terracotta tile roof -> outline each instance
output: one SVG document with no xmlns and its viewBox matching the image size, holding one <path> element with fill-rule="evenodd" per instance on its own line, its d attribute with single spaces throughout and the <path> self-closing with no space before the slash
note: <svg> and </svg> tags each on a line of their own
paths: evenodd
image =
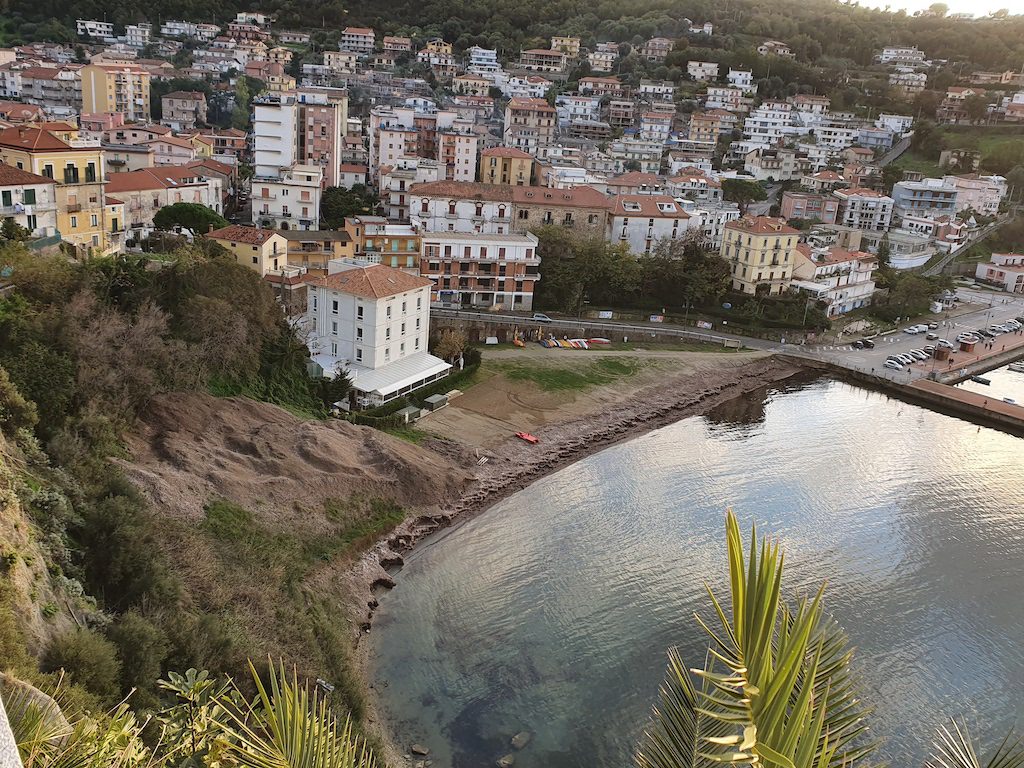
<svg viewBox="0 0 1024 768">
<path fill-rule="evenodd" d="M 106 191 L 114 193 L 169 188 L 178 188 L 188 185 L 202 183 L 197 178 L 203 175 L 196 169 L 190 166 L 158 166 L 150 168 L 144 168 L 133 171 L 110 174 L 106 186 Z"/>
<path fill-rule="evenodd" d="M 855 196 L 860 197 L 883 198 L 888 197 L 888 195 L 873 189 L 858 187 L 837 190 L 833 193 L 837 196 L 843 198 Z"/>
<path fill-rule="evenodd" d="M 203 168 L 226 175 L 232 175 L 235 170 L 232 166 L 222 162 L 208 158 L 201 159 L 192 161 L 184 165 L 185 168 Z"/>
<path fill-rule="evenodd" d="M 210 232 L 206 236 L 210 238 L 254 245 L 261 245 L 265 243 L 275 235 L 279 234 L 277 230 L 243 226 L 233 224 Z M 116 176 L 121 174 L 113 174 Z"/>
<path fill-rule="evenodd" d="M 368 171 L 368 166 L 361 164 L 341 164 L 338 169 L 343 173 L 359 173 L 366 174 Z"/>
<path fill-rule="evenodd" d="M 369 28 L 348 27 L 342 32 L 345 34 L 349 34 L 370 35 L 375 34 L 373 30 Z"/>
<path fill-rule="evenodd" d="M 607 209 L 611 207 L 611 203 L 606 195 L 591 186 L 581 186 L 570 189 L 552 189 L 541 187 L 514 186 L 510 188 L 512 192 L 513 200 L 517 205 L 550 205 L 572 207 L 595 208 Z"/>
<path fill-rule="evenodd" d="M 21 71 L 21 79 L 36 79 L 51 80 L 56 78 L 62 69 L 47 67 L 37 66 L 35 67 L 29 67 Z"/>
<path fill-rule="evenodd" d="M 148 140 L 142 143 L 147 145 L 151 144 L 164 143 L 184 148 L 194 149 L 194 148 L 190 140 L 180 137 L 166 135 L 160 137 Z"/>
<path fill-rule="evenodd" d="M 205 100 L 205 95 L 203 92 L 195 91 L 173 91 L 162 96 L 162 98 L 181 99 L 189 99 L 196 100 L 201 99 Z"/>
<path fill-rule="evenodd" d="M 665 195 L 620 195 L 615 198 L 612 212 L 613 216 L 655 218 L 689 219 L 690 217 L 672 197 Z"/>
<path fill-rule="evenodd" d="M 799 230 L 788 226 L 783 219 L 760 216 L 754 217 L 746 216 L 738 220 L 727 223 L 724 227 L 752 234 L 799 234 Z"/>
<path fill-rule="evenodd" d="M 550 106 L 546 100 L 540 98 L 514 97 L 509 101 L 508 108 L 515 109 L 531 109 L 546 112 L 555 112 L 554 108 Z"/>
<path fill-rule="evenodd" d="M 661 186 L 665 180 L 655 174 L 647 173 L 636 171 L 631 171 L 612 178 L 608 180 L 608 186 L 638 186 L 642 185 L 651 186 Z"/>
<path fill-rule="evenodd" d="M 501 157 L 525 159 L 533 160 L 533 156 L 519 149 L 501 146 L 481 150 L 481 157 Z"/>
<path fill-rule="evenodd" d="M 820 181 L 844 181 L 843 177 L 834 171 L 828 170 L 823 170 L 810 176 L 810 178 Z"/>
<path fill-rule="evenodd" d="M 685 167 L 680 169 L 678 173 L 669 180 L 678 183 L 695 183 L 700 182 L 708 187 L 715 188 L 721 187 L 721 182 L 716 178 L 708 176 L 703 170 L 693 167 Z"/>
<path fill-rule="evenodd" d="M 11 101 L 0 101 L 0 118 L 15 121 L 33 120 L 42 116 L 43 112 L 41 106 Z"/>
<path fill-rule="evenodd" d="M 363 267 L 356 267 L 325 276 L 312 277 L 305 282 L 311 285 L 327 288 L 358 297 L 379 299 L 434 285 L 431 280 L 380 264 Z"/>
<path fill-rule="evenodd" d="M 52 151 L 73 151 L 71 146 L 48 131 L 35 127 L 19 126 L 5 129 L 0 132 L 0 146 L 29 150 Z"/>
<path fill-rule="evenodd" d="M 0 186 L 32 185 L 41 184 L 55 184 L 54 180 L 50 178 L 32 173 L 7 164 L 0 164 Z"/>
<path fill-rule="evenodd" d="M 489 201 L 512 202 L 512 187 L 507 185 L 494 185 L 474 182 L 437 181 L 415 184 L 410 187 L 410 193 L 430 197 L 442 197 L 454 199 L 485 200 Z"/>
</svg>

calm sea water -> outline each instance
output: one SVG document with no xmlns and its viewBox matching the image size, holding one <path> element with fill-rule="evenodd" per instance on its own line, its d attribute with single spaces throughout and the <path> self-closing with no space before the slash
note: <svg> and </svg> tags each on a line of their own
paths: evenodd
<svg viewBox="0 0 1024 768">
<path fill-rule="evenodd" d="M 422 545 L 411 554 L 394 590 L 382 598 L 370 638 L 378 697 L 398 740 L 428 744 L 436 767 L 473 768 L 495 764 L 515 732 L 529 730 L 534 740 L 515 757 L 517 768 L 617 768 L 627 766 L 663 674 L 666 647 L 678 644 L 695 666 L 702 662 L 705 641 L 692 618 L 694 611 L 710 614 L 703 583 L 725 594 L 724 510 L 731 506 L 744 523 L 781 538 L 788 554 L 787 595 L 797 596 L 827 581 L 826 605 L 850 633 L 864 681 L 864 698 L 876 705 L 873 730 L 886 744 L 884 756 L 899 766 L 919 766 L 927 755 L 934 728 L 950 715 L 961 715 L 988 746 L 1024 714 L 1024 481 L 1021 440 L 837 382 L 819 380 L 781 391 L 768 390 L 609 449 L 539 481 L 480 515 Z"/>
</svg>

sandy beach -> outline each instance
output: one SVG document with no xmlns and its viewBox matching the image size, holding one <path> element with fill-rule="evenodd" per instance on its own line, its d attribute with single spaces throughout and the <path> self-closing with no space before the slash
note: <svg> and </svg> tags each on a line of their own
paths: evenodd
<svg viewBox="0 0 1024 768">
<path fill-rule="evenodd" d="M 467 491 L 443 505 L 411 517 L 365 553 L 347 575 L 353 601 L 351 619 L 360 629 L 355 656 L 368 696 L 367 728 L 384 744 L 384 760 L 391 765 L 416 765 L 430 759 L 411 755 L 400 734 L 391 734 L 378 713 L 367 668 L 368 644 L 359 642 L 370 631 L 378 597 L 395 585 L 405 554 L 426 536 L 480 512 L 544 476 L 614 444 L 690 416 L 699 415 L 732 398 L 805 372 L 804 368 L 762 352 L 681 352 L 637 350 L 600 352 L 596 355 L 634 359 L 637 369 L 632 375 L 578 392 L 551 391 L 516 378 L 515 362 L 528 359 L 513 352 L 487 357 L 495 362 L 474 387 L 452 401 L 451 405 L 416 425 L 430 435 L 422 444 L 450 458 L 473 475 Z M 567 358 L 556 358 L 543 349 L 531 356 L 553 366 L 565 366 Z M 541 440 L 532 446 L 512 436 L 515 430 L 529 430 Z M 588 365 L 598 356 L 576 359 L 573 364 Z M 501 364 L 505 359 L 514 362 L 511 370 Z"/>
</svg>

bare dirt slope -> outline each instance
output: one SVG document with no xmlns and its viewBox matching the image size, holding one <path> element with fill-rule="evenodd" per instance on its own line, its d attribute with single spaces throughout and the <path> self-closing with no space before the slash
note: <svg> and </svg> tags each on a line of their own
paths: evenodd
<svg viewBox="0 0 1024 768">
<path fill-rule="evenodd" d="M 337 420 L 306 421 L 276 406 L 243 398 L 217 398 L 201 393 L 175 393 L 156 398 L 127 443 L 132 458 L 123 464 L 126 473 L 150 498 L 158 511 L 191 520 L 202 520 L 204 504 L 214 498 L 223 498 L 254 512 L 264 521 L 280 523 L 291 517 L 305 519 L 302 511 L 321 506 L 327 500 L 343 500 L 353 496 L 386 498 L 404 507 L 426 507 L 457 499 L 470 478 L 439 455 L 376 430 Z"/>
</svg>

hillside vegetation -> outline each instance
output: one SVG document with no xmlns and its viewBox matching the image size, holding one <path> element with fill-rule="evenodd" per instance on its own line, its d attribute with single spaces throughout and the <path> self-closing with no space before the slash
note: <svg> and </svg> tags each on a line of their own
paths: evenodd
<svg viewBox="0 0 1024 768">
<path fill-rule="evenodd" d="M 155 682 L 170 671 L 194 668 L 248 680 L 247 659 L 284 656 L 304 675 L 332 680 L 335 700 L 358 715 L 362 704 L 346 659 L 356 631 L 346 614 L 348 592 L 341 576 L 360 546 L 395 527 L 408 511 L 459 493 L 467 478 L 438 456 L 385 434 L 336 420 L 321 420 L 332 383 L 307 377 L 304 350 L 265 284 L 249 269 L 191 248 L 155 263 L 131 255 L 76 264 L 7 246 L 0 251 L 0 267 L 11 270 L 11 288 L 0 300 L 0 670 L 49 687 L 63 668 L 72 697 L 92 712 L 107 708 L 129 693 L 132 708 L 149 712 L 166 702 Z"/>
</svg>

